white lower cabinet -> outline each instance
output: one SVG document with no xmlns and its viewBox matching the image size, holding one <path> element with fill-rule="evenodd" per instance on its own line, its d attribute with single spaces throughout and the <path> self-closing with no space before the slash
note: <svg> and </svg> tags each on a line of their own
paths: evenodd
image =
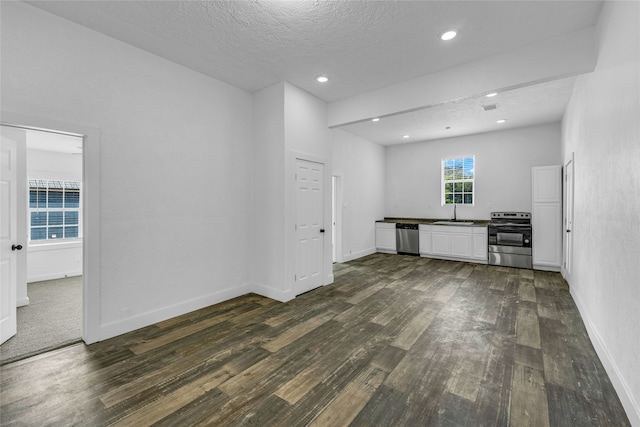
<svg viewBox="0 0 640 427">
<path fill-rule="evenodd" d="M 451 255 L 451 250 L 450 233 L 445 230 L 440 230 L 439 227 L 434 226 L 434 228 L 432 231 L 432 255 Z"/>
<path fill-rule="evenodd" d="M 487 227 L 434 225 L 428 224 L 419 224 L 419 250 L 421 256 L 427 257 L 484 263 L 488 262 L 487 243 Z M 396 253 L 395 223 L 376 222 L 376 247 L 379 252 Z"/>
<path fill-rule="evenodd" d="M 421 255 L 428 255 L 432 254 L 432 234 L 431 225 L 419 224 L 419 249 Z"/>
<path fill-rule="evenodd" d="M 375 237 L 376 243 L 376 249 L 380 252 L 392 253 L 396 253 L 396 224 L 392 223 L 376 222 L 376 233 Z"/>
<path fill-rule="evenodd" d="M 473 227 L 473 258 L 480 261 L 488 262 L 488 231 L 486 227 Z"/>
<path fill-rule="evenodd" d="M 420 253 L 423 255 L 438 258 L 470 261 L 477 262 L 487 262 L 487 227 L 450 226 L 441 226 L 433 225 L 428 232 L 421 229 L 421 242 Z M 428 249 L 423 249 L 423 241 Z M 429 242 L 427 237 L 431 237 Z"/>
</svg>

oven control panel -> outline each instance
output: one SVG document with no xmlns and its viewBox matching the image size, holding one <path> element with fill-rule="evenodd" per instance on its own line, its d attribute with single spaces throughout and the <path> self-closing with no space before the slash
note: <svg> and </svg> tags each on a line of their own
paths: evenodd
<svg viewBox="0 0 640 427">
<path fill-rule="evenodd" d="M 531 217 L 531 213 L 527 212 L 492 212 L 491 214 L 491 218 L 494 219 L 530 219 Z"/>
</svg>

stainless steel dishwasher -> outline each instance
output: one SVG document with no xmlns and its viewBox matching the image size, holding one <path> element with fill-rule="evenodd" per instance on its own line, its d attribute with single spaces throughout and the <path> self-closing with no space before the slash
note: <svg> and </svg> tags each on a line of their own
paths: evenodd
<svg viewBox="0 0 640 427">
<path fill-rule="evenodd" d="M 396 250 L 398 254 L 407 255 L 419 255 L 419 233 L 418 224 L 396 223 Z"/>
</svg>

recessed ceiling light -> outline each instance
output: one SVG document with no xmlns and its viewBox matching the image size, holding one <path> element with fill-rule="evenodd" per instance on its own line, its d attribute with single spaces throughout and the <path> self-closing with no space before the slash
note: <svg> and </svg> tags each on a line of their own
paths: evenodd
<svg viewBox="0 0 640 427">
<path fill-rule="evenodd" d="M 501 124 L 506 122 L 508 120 L 504 119 L 500 119 L 496 121 L 496 123 Z"/>
<path fill-rule="evenodd" d="M 448 30 L 440 34 L 440 36 L 441 40 L 446 41 L 450 40 L 456 37 L 457 33 L 455 30 Z"/>
<path fill-rule="evenodd" d="M 403 135 L 403 138 L 406 139 L 410 137 L 409 135 Z"/>
<path fill-rule="evenodd" d="M 329 78 L 326 76 L 318 76 L 316 80 L 321 83 L 325 83 L 328 82 Z"/>
<path fill-rule="evenodd" d="M 370 121 L 377 122 L 381 119 L 379 118 L 374 118 Z"/>
<path fill-rule="evenodd" d="M 486 94 L 485 97 L 493 97 L 497 95 L 497 92 L 493 92 L 493 93 Z"/>
</svg>

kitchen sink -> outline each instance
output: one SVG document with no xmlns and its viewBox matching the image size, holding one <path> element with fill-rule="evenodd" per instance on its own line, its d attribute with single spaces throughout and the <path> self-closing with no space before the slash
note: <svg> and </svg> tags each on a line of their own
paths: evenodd
<svg viewBox="0 0 640 427">
<path fill-rule="evenodd" d="M 461 221 L 438 221 L 431 223 L 434 225 L 473 225 L 474 223 L 475 222 Z"/>
</svg>

